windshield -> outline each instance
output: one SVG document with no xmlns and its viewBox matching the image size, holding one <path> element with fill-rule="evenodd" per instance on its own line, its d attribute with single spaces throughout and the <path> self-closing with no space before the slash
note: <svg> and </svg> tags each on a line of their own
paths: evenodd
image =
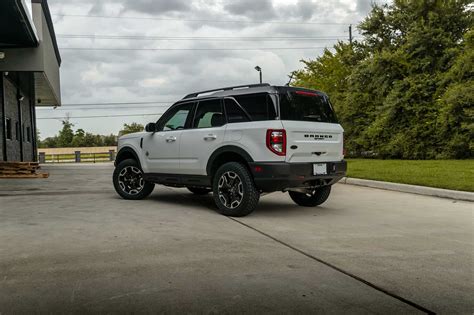
<svg viewBox="0 0 474 315">
<path fill-rule="evenodd" d="M 281 120 L 306 121 L 337 123 L 337 120 L 334 112 L 328 100 L 322 95 L 315 93 L 317 92 L 295 91 L 280 94 L 280 112 Z"/>
</svg>

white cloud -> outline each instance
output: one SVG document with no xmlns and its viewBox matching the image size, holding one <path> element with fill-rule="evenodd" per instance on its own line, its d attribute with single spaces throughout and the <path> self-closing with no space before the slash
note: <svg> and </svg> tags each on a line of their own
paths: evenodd
<svg viewBox="0 0 474 315">
<path fill-rule="evenodd" d="M 336 36 L 346 40 L 348 24 L 355 24 L 363 18 L 370 8 L 371 0 L 332 0 L 181 0 L 177 1 L 159 0 L 48 0 L 52 14 L 121 15 L 127 17 L 154 17 L 166 20 L 140 19 L 117 19 L 69 17 L 53 16 L 56 34 L 90 34 L 111 35 L 195 37 L 267 37 Z M 258 74 L 254 69 L 255 65 L 262 66 L 264 81 L 281 85 L 286 83 L 290 72 L 301 67 L 300 59 L 316 58 L 324 49 L 316 48 L 312 50 L 237 51 L 226 50 L 136 51 L 116 51 L 62 50 L 61 85 L 63 103 L 131 102 L 150 101 L 175 101 L 190 92 L 223 86 L 258 82 Z M 335 40 L 225 41 L 185 41 L 175 40 L 161 41 L 86 39 L 74 39 L 58 37 L 59 47 L 132 48 L 242 48 L 269 47 L 317 47 L 332 46 Z M 155 113 L 162 111 L 166 108 L 162 105 L 155 107 L 142 107 L 109 110 L 74 110 L 65 106 L 59 110 L 38 109 L 38 117 L 57 117 L 69 113 L 71 117 L 118 114 Z M 144 122 L 155 120 L 157 116 L 71 120 L 77 127 L 99 133 L 117 133 L 124 122 Z M 39 120 L 38 124 L 42 137 L 56 134 L 60 126 L 60 121 Z M 343 23 L 338 25 L 259 23 L 263 20 Z M 216 20 L 227 20 L 252 21 L 256 23 L 212 22 Z"/>
</svg>

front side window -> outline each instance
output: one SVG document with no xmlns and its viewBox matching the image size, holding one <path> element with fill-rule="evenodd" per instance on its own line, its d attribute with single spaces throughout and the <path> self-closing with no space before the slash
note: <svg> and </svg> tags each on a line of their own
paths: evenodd
<svg viewBox="0 0 474 315">
<path fill-rule="evenodd" d="M 172 109 L 171 109 L 170 113 L 166 115 L 165 121 L 159 124 L 162 131 L 167 131 L 184 129 L 186 124 L 187 119 L 193 107 L 192 103 L 185 104 L 179 105 Z"/>
<path fill-rule="evenodd" d="M 233 96 L 237 101 L 247 112 L 250 116 L 253 121 L 273 120 L 277 117 L 274 104 L 268 93 L 259 93 L 257 94 L 241 95 Z"/>
<path fill-rule="evenodd" d="M 249 122 L 250 120 L 247 113 L 243 110 L 241 106 L 232 99 L 225 99 L 225 108 L 227 116 L 227 119 L 228 123 L 232 123 Z"/>
<path fill-rule="evenodd" d="M 199 102 L 195 116 L 193 124 L 193 128 L 206 128 L 219 127 L 225 124 L 225 119 L 222 110 L 222 106 L 220 98 L 215 100 L 211 100 L 203 101 Z"/>
</svg>

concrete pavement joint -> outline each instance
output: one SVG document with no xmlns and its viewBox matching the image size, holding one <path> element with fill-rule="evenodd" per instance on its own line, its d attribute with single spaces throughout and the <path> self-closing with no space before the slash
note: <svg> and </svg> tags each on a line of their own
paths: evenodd
<svg viewBox="0 0 474 315">
<path fill-rule="evenodd" d="M 436 314 L 435 312 L 428 309 L 414 302 L 404 298 L 398 295 L 375 284 L 360 277 L 338 267 L 326 261 L 312 255 L 287 243 L 272 236 L 260 230 L 238 220 L 238 219 L 231 217 L 227 217 L 230 219 L 270 239 L 280 244 L 305 256 L 315 261 L 325 265 L 354 279 L 382 293 L 398 300 L 419 310 L 428 314 Z"/>
</svg>

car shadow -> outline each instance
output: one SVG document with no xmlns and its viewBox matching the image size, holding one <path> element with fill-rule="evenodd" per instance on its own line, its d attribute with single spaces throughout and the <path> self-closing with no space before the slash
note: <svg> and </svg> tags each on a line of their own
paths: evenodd
<svg viewBox="0 0 474 315">
<path fill-rule="evenodd" d="M 266 216 L 278 217 L 297 216 L 315 216 L 327 214 L 334 209 L 332 209 L 323 205 L 318 207 L 302 207 L 295 204 L 289 199 L 276 201 L 271 199 L 270 195 L 266 195 L 261 198 L 257 207 L 253 213 L 248 216 Z M 178 205 L 192 208 L 197 211 L 202 210 L 209 212 L 217 212 L 217 208 L 214 202 L 212 194 L 201 196 L 193 194 L 184 189 L 181 191 L 178 189 L 168 189 L 153 193 L 147 199 L 170 205 Z"/>
</svg>

